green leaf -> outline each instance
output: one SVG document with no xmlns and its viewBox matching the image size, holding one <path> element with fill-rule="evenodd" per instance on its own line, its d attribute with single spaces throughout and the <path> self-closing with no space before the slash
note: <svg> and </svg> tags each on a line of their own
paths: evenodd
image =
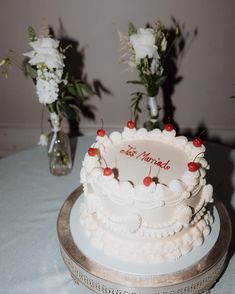
<svg viewBox="0 0 235 294">
<path fill-rule="evenodd" d="M 161 86 L 165 81 L 167 77 L 165 76 L 161 76 L 163 77 L 158 78 L 155 84 L 157 86 Z"/>
<path fill-rule="evenodd" d="M 75 83 L 75 86 L 78 98 L 79 97 L 84 96 L 83 93 L 82 88 L 80 83 Z"/>
<path fill-rule="evenodd" d="M 90 86 L 83 82 L 79 81 L 75 81 L 75 82 L 69 84 L 67 87 L 69 94 L 70 94 L 78 98 L 79 97 L 89 96 L 94 94 Z"/>
<path fill-rule="evenodd" d="M 57 113 L 57 105 L 61 105 L 60 104 L 58 100 L 54 101 L 53 103 L 47 104 L 47 107 L 50 113 L 51 112 L 52 113 L 53 112 Z"/>
<path fill-rule="evenodd" d="M 86 84 L 85 89 L 86 87 L 86 91 L 89 96 L 91 96 L 95 94 L 94 92 L 90 86 Z"/>
<path fill-rule="evenodd" d="M 143 85 L 143 82 L 141 81 L 134 80 L 132 81 L 128 81 L 125 83 L 138 84 Z"/>
<path fill-rule="evenodd" d="M 74 109 L 74 110 L 79 112 L 80 110 L 78 106 L 74 104 L 69 104 L 69 107 Z"/>
<path fill-rule="evenodd" d="M 26 63 L 25 65 L 25 69 L 26 75 L 30 76 L 32 79 L 36 79 L 37 77 L 37 72 L 36 68 L 32 67 L 30 64 Z"/>
<path fill-rule="evenodd" d="M 69 107 L 73 109 L 76 117 L 75 118 L 78 122 L 80 118 L 80 111 L 79 107 L 73 104 L 69 104 Z"/>
<path fill-rule="evenodd" d="M 128 35 L 130 36 L 137 33 L 137 31 L 134 25 L 132 25 L 134 24 L 130 22 L 128 26 Z"/>
<path fill-rule="evenodd" d="M 62 99 L 67 100 L 75 100 L 75 97 L 74 96 L 66 95 L 67 96 L 63 96 Z"/>
<path fill-rule="evenodd" d="M 78 84 L 81 90 L 82 94 L 81 96 L 89 96 L 94 94 L 92 90 L 89 85 L 88 85 L 84 83 L 81 82 Z"/>
<path fill-rule="evenodd" d="M 136 93 L 132 93 L 131 96 L 135 96 L 131 98 L 131 107 L 133 110 L 134 118 L 136 125 L 137 125 L 139 118 L 139 113 L 142 113 L 142 111 L 140 107 L 140 103 L 144 96 L 144 93 L 142 92 L 134 92 Z"/>
<path fill-rule="evenodd" d="M 61 113 L 68 119 L 71 120 L 77 120 L 77 115 L 75 111 L 73 110 L 75 109 L 73 109 L 66 104 L 64 103 L 60 103 L 59 105 Z"/>
<path fill-rule="evenodd" d="M 63 99 L 65 95 L 65 91 L 61 91 L 60 96 L 59 98 Z"/>
<path fill-rule="evenodd" d="M 76 97 L 77 95 L 76 87 L 72 84 L 68 84 L 67 88 L 69 93 L 74 96 Z"/>
<path fill-rule="evenodd" d="M 28 26 L 28 36 L 30 41 L 32 42 L 38 39 L 37 38 L 35 31 L 32 26 Z"/>
</svg>

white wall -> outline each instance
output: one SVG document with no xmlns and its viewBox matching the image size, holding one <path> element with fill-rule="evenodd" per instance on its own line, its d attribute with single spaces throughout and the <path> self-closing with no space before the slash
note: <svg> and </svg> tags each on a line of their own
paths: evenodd
<svg viewBox="0 0 235 294">
<path fill-rule="evenodd" d="M 198 30 L 197 36 L 191 43 L 180 64 L 179 75 L 183 75 L 183 80 L 176 86 L 172 99 L 176 108 L 175 119 L 182 131 L 188 129 L 194 134 L 197 128 L 202 124 L 207 128 L 209 139 L 219 138 L 222 143 L 233 143 L 235 139 L 235 99 L 229 99 L 230 95 L 235 95 L 235 39 L 234 35 L 235 23 L 235 1 L 203 0 L 79 0 L 20 0 L 2 0 L 0 12 L 1 25 L 0 30 L 1 41 L 0 46 L 0 57 L 4 57 L 9 48 L 14 50 L 20 54 L 29 50 L 27 35 L 27 26 L 31 25 L 38 31 L 45 24 L 51 25 L 58 34 L 60 18 L 69 37 L 79 42 L 79 49 L 84 48 L 85 56 L 84 67 L 89 83 L 98 78 L 112 93 L 112 95 L 103 94 L 102 100 L 94 96 L 90 102 L 97 108 L 96 115 L 96 121 L 100 126 L 100 117 L 104 120 L 107 129 L 120 128 L 130 117 L 129 102 L 131 93 L 135 87 L 125 84 L 127 80 L 134 79 L 137 74 L 124 71 L 125 66 L 119 63 L 120 49 L 117 27 L 123 32 L 127 33 L 128 22 L 132 21 L 137 27 L 143 27 L 148 22 L 153 23 L 156 18 L 160 18 L 166 26 L 170 26 L 172 15 L 181 23 L 185 25 L 185 31 L 192 37 L 194 30 Z M 14 69 L 7 80 L 0 78 L 0 155 L 8 154 L 15 151 L 32 146 L 37 143 L 41 110 L 35 92 L 35 88 L 31 81 L 25 78 L 19 70 Z M 94 122 L 82 118 L 81 129 L 86 133 L 94 133 L 96 127 Z"/>
</svg>

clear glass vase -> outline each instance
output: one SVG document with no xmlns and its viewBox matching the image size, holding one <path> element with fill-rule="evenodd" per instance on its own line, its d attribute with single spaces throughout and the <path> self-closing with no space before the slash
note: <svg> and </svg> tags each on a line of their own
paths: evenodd
<svg viewBox="0 0 235 294">
<path fill-rule="evenodd" d="M 71 172 L 72 168 L 72 164 L 71 149 L 70 142 L 69 138 L 67 134 L 61 130 L 61 119 L 58 115 L 54 114 L 51 117 L 52 130 L 48 136 L 48 151 L 49 167 L 51 174 L 58 176 L 61 176 L 66 175 Z"/>
<path fill-rule="evenodd" d="M 159 116 L 159 112 L 160 108 L 158 104 L 157 97 L 147 97 L 147 107 L 149 114 L 149 120 L 144 123 L 144 127 L 149 131 L 154 129 L 156 128 L 160 128 Z"/>
</svg>

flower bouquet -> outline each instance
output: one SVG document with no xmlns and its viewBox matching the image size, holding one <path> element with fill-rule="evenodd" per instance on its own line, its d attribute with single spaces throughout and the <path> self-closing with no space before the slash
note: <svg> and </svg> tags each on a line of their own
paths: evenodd
<svg viewBox="0 0 235 294">
<path fill-rule="evenodd" d="M 122 62 L 126 63 L 133 69 L 137 69 L 140 80 L 128 81 L 128 83 L 143 85 L 145 89 L 145 93 L 139 91 L 132 94 L 131 105 L 134 114 L 135 122 L 137 122 L 139 118 L 139 113 L 141 113 L 140 102 L 145 97 L 149 98 L 147 102 L 150 116 L 150 120 L 144 125 L 148 130 L 158 127 L 159 119 L 159 107 L 157 101 L 157 97 L 160 88 L 166 78 L 164 74 L 164 62 L 168 53 L 171 48 L 172 44 L 168 44 L 168 35 L 165 27 L 158 20 L 153 27 L 141 28 L 137 30 L 133 24 L 129 22 L 128 37 L 125 36 L 120 33 L 120 41 L 122 46 L 121 50 L 125 51 L 122 57 Z M 178 34 L 178 30 L 176 30 L 176 35 Z"/>
<path fill-rule="evenodd" d="M 8 69 L 13 65 L 17 66 L 29 76 L 32 78 L 36 86 L 36 92 L 40 103 L 47 108 L 50 114 L 50 119 L 52 131 L 48 136 L 45 135 L 42 126 L 39 145 L 48 145 L 48 153 L 51 173 L 57 175 L 62 175 L 66 174 L 71 170 L 72 166 L 70 145 L 68 137 L 61 129 L 61 118 L 65 117 L 70 120 L 77 120 L 79 123 L 80 115 L 80 110 L 79 105 L 82 105 L 87 97 L 94 93 L 87 84 L 79 80 L 74 80 L 64 71 L 65 65 L 64 66 L 65 52 L 68 48 L 62 49 L 58 40 L 51 37 L 48 30 L 38 37 L 33 28 L 29 26 L 28 30 L 29 40 L 29 44 L 32 48 L 32 51 L 22 54 L 28 58 L 27 62 L 22 64 L 18 63 L 14 57 L 10 56 L 3 59 L 0 63 L 4 75 L 7 76 Z"/>
</svg>

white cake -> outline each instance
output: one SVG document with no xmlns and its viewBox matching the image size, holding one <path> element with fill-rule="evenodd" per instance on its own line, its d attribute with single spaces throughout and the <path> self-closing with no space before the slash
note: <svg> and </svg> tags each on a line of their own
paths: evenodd
<svg viewBox="0 0 235 294">
<path fill-rule="evenodd" d="M 114 132 L 107 136 L 103 130 L 99 132 L 95 142 L 85 156 L 81 173 L 81 181 L 84 191 L 84 199 L 80 211 L 80 220 L 84 230 L 92 245 L 101 250 L 106 254 L 116 257 L 120 260 L 156 263 L 174 260 L 191 251 L 195 246 L 199 246 L 204 242 L 204 238 L 210 233 L 210 227 L 213 222 L 213 217 L 208 206 L 208 202 L 213 202 L 213 189 L 211 185 L 206 183 L 205 176 L 209 166 L 204 157 L 205 147 L 200 139 L 189 142 L 185 136 L 177 136 L 171 125 L 167 125 L 163 131 L 156 129 L 149 132 L 143 128 L 137 130 L 132 123 L 121 132 Z"/>
</svg>

